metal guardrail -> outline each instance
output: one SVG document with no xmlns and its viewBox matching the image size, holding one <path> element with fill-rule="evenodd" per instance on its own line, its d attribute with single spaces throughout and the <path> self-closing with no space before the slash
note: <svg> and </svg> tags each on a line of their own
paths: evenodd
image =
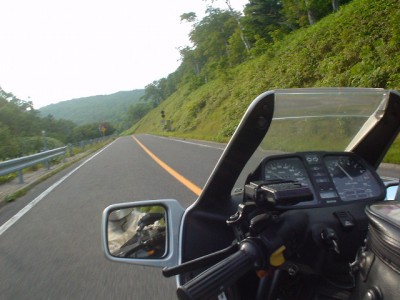
<svg viewBox="0 0 400 300">
<path fill-rule="evenodd" d="M 79 142 L 74 143 L 70 143 L 68 144 L 68 148 L 70 152 L 70 155 L 73 156 L 72 152 L 72 148 L 75 147 L 85 150 L 86 146 L 91 146 L 98 143 L 109 139 L 114 138 L 118 135 L 114 134 L 113 135 L 105 136 L 97 138 L 87 140 L 83 140 Z"/>
<path fill-rule="evenodd" d="M 18 171 L 19 175 L 19 181 L 22 185 L 23 181 L 23 177 L 22 170 L 28 167 L 44 162 L 46 162 L 47 169 L 51 168 L 48 160 L 57 156 L 64 155 L 64 160 L 67 150 L 67 146 L 62 147 L 46 151 L 31 155 L 0 162 L 0 176 L 6 175 Z"/>
<path fill-rule="evenodd" d="M 91 146 L 105 140 L 115 137 L 117 135 L 111 135 L 98 138 L 88 140 L 84 140 L 77 143 L 71 144 L 71 143 L 66 146 L 50 150 L 48 150 L 35 154 L 31 155 L 0 162 L 0 176 L 6 175 L 11 173 L 18 172 L 19 174 L 19 180 L 20 184 L 24 183 L 22 170 L 29 167 L 40 163 L 45 162 L 47 169 L 50 169 L 49 159 L 58 156 L 64 155 L 64 161 L 68 152 L 70 157 L 74 156 L 73 146 L 74 147 L 80 148 L 83 152 L 87 146 Z"/>
</svg>

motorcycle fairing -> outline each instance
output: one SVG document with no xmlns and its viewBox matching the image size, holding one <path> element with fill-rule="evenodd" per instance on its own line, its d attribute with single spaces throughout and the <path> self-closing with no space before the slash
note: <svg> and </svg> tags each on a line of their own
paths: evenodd
<svg viewBox="0 0 400 300">
<path fill-rule="evenodd" d="M 231 243 L 234 238 L 231 228 L 226 226 L 226 220 L 236 211 L 238 204 L 242 202 L 243 198 L 241 193 L 231 193 L 237 180 L 241 176 L 241 172 L 250 158 L 262 142 L 276 116 L 275 108 L 277 99 L 283 95 L 307 94 L 316 95 L 330 94 L 339 95 L 368 95 L 377 96 L 378 100 L 372 113 L 368 117 L 369 122 L 361 127 L 358 135 L 351 140 L 345 151 L 353 152 L 359 155 L 376 168 L 380 163 L 399 131 L 400 125 L 400 94 L 394 91 L 388 91 L 380 89 L 368 89 L 339 88 L 335 89 L 298 89 L 269 91 L 257 97 L 247 110 L 238 127 L 222 155 L 198 199 L 184 214 L 180 235 L 180 242 L 181 248 L 179 261 L 182 263 L 224 248 Z M 366 229 L 366 222 L 362 211 L 365 204 L 356 203 L 350 205 L 349 209 L 356 214 L 360 212 L 360 228 Z M 317 219 L 326 220 L 326 215 L 331 215 L 335 208 L 326 208 L 327 212 L 315 217 Z M 177 283 L 186 282 L 191 275 L 181 276 Z M 312 210 L 309 215 L 313 215 Z"/>
</svg>

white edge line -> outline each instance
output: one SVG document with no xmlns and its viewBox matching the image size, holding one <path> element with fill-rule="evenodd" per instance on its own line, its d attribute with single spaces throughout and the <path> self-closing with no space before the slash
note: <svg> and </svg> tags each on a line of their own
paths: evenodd
<svg viewBox="0 0 400 300">
<path fill-rule="evenodd" d="M 194 145 L 209 148 L 220 150 L 224 150 L 224 148 L 222 148 L 214 146 L 198 143 L 186 141 L 187 140 L 182 140 L 173 138 L 169 138 L 160 136 L 153 136 L 162 139 L 166 139 L 166 140 L 179 142 Z"/>
<path fill-rule="evenodd" d="M 6 231 L 14 224 L 24 215 L 32 208 L 44 198 L 58 186 L 69 177 L 83 166 L 90 161 L 109 147 L 115 142 L 118 140 L 115 140 L 110 144 L 105 147 L 101 150 L 86 160 L 81 164 L 69 173 L 56 182 L 48 188 L 33 200 L 1 226 L 0 227 L 0 236 Z"/>
</svg>

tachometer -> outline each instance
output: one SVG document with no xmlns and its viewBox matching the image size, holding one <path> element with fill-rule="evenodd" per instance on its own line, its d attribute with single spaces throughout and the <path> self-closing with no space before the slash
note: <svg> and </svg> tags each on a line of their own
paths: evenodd
<svg viewBox="0 0 400 300">
<path fill-rule="evenodd" d="M 324 160 L 335 185 L 337 191 L 342 201 L 348 201 L 371 198 L 379 196 L 381 191 L 379 186 L 376 180 L 360 159 L 354 156 L 340 155 L 342 156 L 326 156 Z"/>
</svg>

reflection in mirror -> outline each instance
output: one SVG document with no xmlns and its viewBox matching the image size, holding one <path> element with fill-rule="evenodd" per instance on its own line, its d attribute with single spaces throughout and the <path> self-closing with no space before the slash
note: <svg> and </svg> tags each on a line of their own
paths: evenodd
<svg viewBox="0 0 400 300">
<path fill-rule="evenodd" d="M 137 206 L 120 209 L 117 209 L 110 212 L 107 219 L 107 243 L 110 254 L 115 257 L 152 259 L 163 258 L 166 254 L 166 245 L 167 241 L 166 234 L 166 210 L 161 206 Z"/>
</svg>

